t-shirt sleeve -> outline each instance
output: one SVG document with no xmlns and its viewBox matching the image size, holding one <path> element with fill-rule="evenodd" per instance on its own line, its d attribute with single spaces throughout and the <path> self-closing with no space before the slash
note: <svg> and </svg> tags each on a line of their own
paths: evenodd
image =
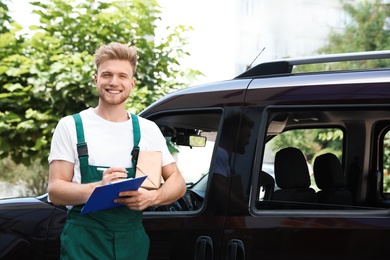
<svg viewBox="0 0 390 260">
<path fill-rule="evenodd" d="M 70 115 L 61 119 L 57 125 L 54 132 L 52 139 L 50 151 L 48 159 L 49 164 L 54 160 L 62 160 L 74 163 L 76 162 L 76 153 L 75 155 L 76 150 L 75 146 L 76 142 L 76 132 L 73 119 Z"/>
</svg>

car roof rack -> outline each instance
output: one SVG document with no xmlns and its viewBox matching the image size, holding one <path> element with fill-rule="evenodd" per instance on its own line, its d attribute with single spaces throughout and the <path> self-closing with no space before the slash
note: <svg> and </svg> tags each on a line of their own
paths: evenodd
<svg viewBox="0 0 390 260">
<path fill-rule="evenodd" d="M 338 62 L 349 61 L 364 60 L 383 59 L 390 58 L 390 50 L 386 50 L 382 51 L 357 52 L 351 53 L 331 54 L 312 56 L 297 58 L 291 58 L 269 62 L 261 63 L 239 75 L 234 79 L 262 76 L 281 74 L 287 74 L 291 73 L 294 66 L 299 65 L 315 64 L 319 63 Z"/>
</svg>

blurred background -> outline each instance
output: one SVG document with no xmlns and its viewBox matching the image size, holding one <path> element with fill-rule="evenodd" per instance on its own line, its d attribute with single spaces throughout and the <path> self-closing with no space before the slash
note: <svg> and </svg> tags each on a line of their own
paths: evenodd
<svg viewBox="0 0 390 260">
<path fill-rule="evenodd" d="M 209 0 L 120 0 L 116 1 L 96 0 L 45 0 L 38 2 L 23 0 L 0 0 L 0 194 L 0 198 L 17 196 L 38 195 L 46 192 L 48 168 L 47 159 L 52 132 L 58 120 L 62 117 L 96 105 L 97 95 L 93 87 L 92 77 L 94 73 L 93 54 L 98 46 L 112 41 L 127 42 L 137 47 L 140 56 L 137 74 L 137 88 L 128 99 L 127 106 L 128 111 L 137 113 L 153 102 L 170 92 L 200 84 L 231 79 L 258 63 L 284 58 L 326 54 L 390 49 L 390 0 L 384 0 Z"/>
<path fill-rule="evenodd" d="M 376 2 L 384 7 L 390 3 L 389 0 L 374 1 L 360 0 L 330 0 L 324 1 L 310 0 L 198 0 L 157 0 L 161 8 L 161 20 L 157 22 L 156 35 L 160 34 L 168 26 L 186 25 L 193 28 L 187 35 L 189 43 L 184 47 L 191 55 L 181 60 L 181 66 L 199 70 L 204 74 L 191 84 L 192 85 L 224 80 L 233 78 L 246 70 L 249 65 L 253 66 L 262 62 L 288 57 L 297 57 L 313 55 L 321 53 L 320 49 L 329 44 L 329 37 L 333 34 L 343 34 L 346 28 L 353 25 L 359 17 L 366 15 L 365 23 L 373 23 L 376 14 L 372 12 Z M 31 13 L 32 7 L 27 0 L 11 2 L 12 16 L 24 26 L 26 27 L 38 21 L 38 16 Z M 386 17 L 385 29 L 389 30 L 390 24 L 390 18 Z M 355 25 L 363 29 L 365 24 Z M 360 51 L 350 48 L 348 52 Z"/>
</svg>

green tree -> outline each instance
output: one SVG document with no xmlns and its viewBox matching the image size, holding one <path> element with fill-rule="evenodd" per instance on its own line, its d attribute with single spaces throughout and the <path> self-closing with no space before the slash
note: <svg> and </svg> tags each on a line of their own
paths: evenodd
<svg viewBox="0 0 390 260">
<path fill-rule="evenodd" d="M 341 33 L 334 32 L 329 35 L 329 43 L 319 50 L 320 53 L 339 53 L 365 51 L 384 50 L 390 49 L 390 4 L 381 3 L 385 1 L 377 0 L 362 0 L 355 4 L 348 1 L 342 1 L 344 9 L 350 18 L 344 29 Z"/>
<path fill-rule="evenodd" d="M 12 18 L 9 16 L 8 11 L 9 11 L 8 7 L 5 3 L 1 1 L 0 4 L 0 34 L 2 34 L 10 31 L 7 25 L 8 24 L 11 22 L 12 22 Z"/>
<path fill-rule="evenodd" d="M 0 83 L 2 87 L 0 91 L 0 154 L 2 158 L 9 157 L 17 163 L 28 165 L 37 159 L 46 162 L 53 130 L 60 118 L 97 104 L 97 94 L 94 89 L 92 77 L 94 73 L 93 56 L 95 50 L 102 44 L 114 41 L 131 44 L 137 47 L 139 54 L 139 64 L 136 76 L 138 87 L 128 100 L 127 106 L 132 112 L 137 113 L 156 100 L 169 92 L 186 87 L 193 78 L 201 73 L 193 70 L 183 71 L 179 68 L 179 59 L 189 54 L 183 50 L 187 42 L 185 33 L 191 29 L 181 26 L 166 29 L 164 37 L 157 39 L 155 35 L 156 24 L 161 18 L 160 8 L 155 0 L 110 1 L 94 0 L 48 0 L 40 2 L 31 2 L 35 14 L 39 15 L 40 19 L 38 24 L 30 26 L 31 33 L 22 33 L 20 25 L 14 23 L 7 14 L 7 10 L 2 3 L 1 14 L 2 24 L 8 24 L 5 30 L 0 24 Z"/>
<path fill-rule="evenodd" d="M 321 154 L 328 152 L 334 153 L 339 157 L 341 156 L 342 148 L 342 144 L 343 134 L 341 130 L 337 129 L 330 128 L 328 129 L 302 129 L 290 130 L 283 133 L 279 135 L 270 142 L 271 147 L 275 152 L 282 148 L 287 147 L 295 147 L 300 149 L 306 156 L 308 161 L 311 162 L 315 159 L 315 157 Z"/>
<path fill-rule="evenodd" d="M 128 100 L 127 107 L 130 111 L 137 113 L 156 100 L 169 92 L 186 87 L 200 72 L 192 70 L 180 70 L 180 58 L 189 55 L 184 49 L 187 43 L 186 32 L 191 29 L 179 25 L 173 28 L 166 28 L 165 33 L 160 39 L 155 36 L 156 23 L 161 19 L 159 5 L 153 0 L 143 1 L 139 0 L 123 1 L 84 0 L 49 0 L 40 2 L 30 2 L 39 18 L 39 23 L 31 26 L 28 33 L 10 17 L 6 3 L 0 1 L 0 157 L 1 179 L 6 179 L 12 184 L 22 183 L 27 189 L 24 195 L 42 194 L 46 190 L 48 166 L 46 162 L 53 130 L 60 118 L 97 104 L 97 94 L 94 88 L 92 78 L 95 71 L 93 63 L 93 52 L 102 44 L 114 41 L 135 45 L 139 53 L 139 63 L 137 77 L 137 88 Z"/>
<path fill-rule="evenodd" d="M 342 31 L 334 31 L 329 34 L 327 42 L 324 46 L 317 51 L 320 54 L 348 53 L 353 52 L 373 51 L 390 49 L 390 4 L 386 4 L 379 0 L 363 0 L 351 3 L 352 2 L 342 0 L 343 8 L 349 18 L 346 22 L 345 27 Z M 390 61 L 387 59 L 381 59 L 377 60 L 368 60 L 320 64 L 306 65 L 298 66 L 293 70 L 296 72 L 321 71 L 326 70 L 351 69 L 377 68 L 390 66 Z"/>
</svg>

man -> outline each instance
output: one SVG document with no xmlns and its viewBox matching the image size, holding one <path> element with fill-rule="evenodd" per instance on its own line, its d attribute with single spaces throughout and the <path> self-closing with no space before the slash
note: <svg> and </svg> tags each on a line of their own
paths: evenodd
<svg viewBox="0 0 390 260">
<path fill-rule="evenodd" d="M 134 89 L 136 82 L 134 77 L 137 63 L 137 54 L 135 48 L 124 44 L 116 43 L 101 46 L 95 53 L 95 62 L 97 73 L 93 76 L 99 95 L 99 102 L 97 107 L 84 110 L 79 113 L 83 131 L 75 127 L 75 120 L 73 116 L 68 116 L 61 119 L 54 132 L 49 159 L 50 166 L 48 191 L 50 200 L 57 205 L 66 205 L 69 209 L 66 223 L 61 238 L 61 259 L 147 259 L 149 247 L 149 240 L 142 225 L 142 210 L 150 206 L 170 204 L 184 195 L 186 189 L 184 180 L 173 158 L 169 152 L 164 138 L 156 124 L 150 121 L 128 113 L 125 109 L 125 103 L 130 93 Z M 148 190 L 140 188 L 136 191 L 126 191 L 118 194 L 122 197 L 114 201 L 125 206 L 81 215 L 80 210 L 90 196 L 96 186 L 108 184 L 121 178 L 134 177 L 131 153 L 134 146 L 136 122 L 138 122 L 140 131 L 139 146 L 141 150 L 162 151 L 162 175 L 165 183 L 158 190 Z M 84 136 L 87 149 L 78 149 L 80 131 Z M 106 167 L 102 173 L 98 171 L 97 167 Z"/>
</svg>

